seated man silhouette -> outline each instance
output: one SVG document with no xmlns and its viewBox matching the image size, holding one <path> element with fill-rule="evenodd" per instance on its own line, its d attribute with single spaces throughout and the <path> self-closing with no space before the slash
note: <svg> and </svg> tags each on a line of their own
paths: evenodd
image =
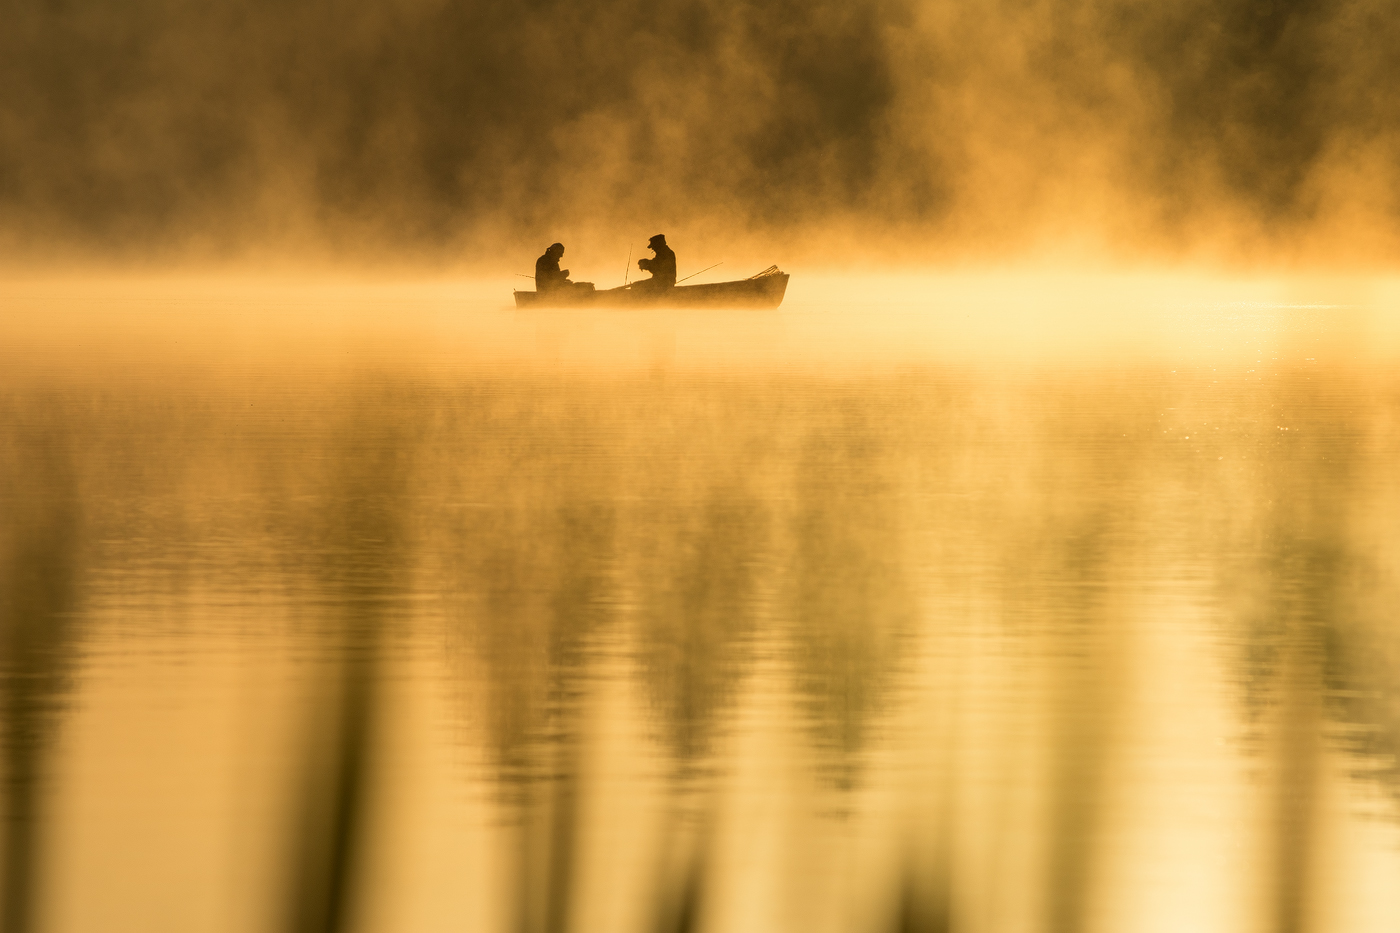
<svg viewBox="0 0 1400 933">
<path fill-rule="evenodd" d="M 639 268 L 650 273 L 652 278 L 635 283 L 643 288 L 660 290 L 672 287 L 676 282 L 676 258 L 674 253 L 667 245 L 663 233 L 650 238 L 648 246 L 655 254 L 654 258 L 643 258 L 637 261 Z"/>
<path fill-rule="evenodd" d="M 566 248 L 560 243 L 556 242 L 547 248 L 546 252 L 536 260 L 535 282 L 537 292 L 542 294 L 549 293 L 557 295 L 572 293 L 591 292 L 594 288 L 593 283 L 575 283 L 568 280 L 569 270 L 560 270 L 560 261 Z"/>
</svg>

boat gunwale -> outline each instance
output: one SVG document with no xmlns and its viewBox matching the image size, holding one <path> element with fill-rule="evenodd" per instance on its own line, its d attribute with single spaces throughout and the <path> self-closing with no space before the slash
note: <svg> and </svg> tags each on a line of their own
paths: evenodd
<svg viewBox="0 0 1400 933">
<path fill-rule="evenodd" d="M 538 291 L 513 290 L 517 308 L 576 308 L 581 307 L 662 308 L 702 306 L 706 300 L 716 300 L 719 307 L 736 307 L 756 309 L 774 309 L 781 305 L 790 275 L 782 271 L 768 272 L 740 280 L 688 285 L 678 285 L 656 292 L 633 290 L 631 286 L 574 294 L 555 295 L 543 300 Z"/>
</svg>

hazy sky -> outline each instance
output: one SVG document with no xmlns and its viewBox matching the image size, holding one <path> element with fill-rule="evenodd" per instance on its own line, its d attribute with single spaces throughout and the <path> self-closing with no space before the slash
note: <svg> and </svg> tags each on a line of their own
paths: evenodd
<svg viewBox="0 0 1400 933">
<path fill-rule="evenodd" d="M 581 0 L 0 0 L 0 247 L 16 256 L 219 256 L 302 247 L 337 256 L 394 255 L 441 263 L 545 244 L 555 238 L 643 240 L 656 230 L 684 230 L 695 240 L 780 235 L 792 249 L 922 259 L 1012 256 L 1056 244 L 1142 256 L 1211 256 L 1395 265 L 1400 231 L 1400 25 L 1389 0 L 1175 0 L 977 0 L 775 0 L 768 2 Z"/>
</svg>

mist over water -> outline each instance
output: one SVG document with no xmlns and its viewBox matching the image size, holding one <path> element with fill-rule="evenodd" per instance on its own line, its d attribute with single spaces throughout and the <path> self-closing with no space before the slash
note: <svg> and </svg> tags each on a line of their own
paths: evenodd
<svg viewBox="0 0 1400 933">
<path fill-rule="evenodd" d="M 490 267 L 558 239 L 599 252 L 590 261 L 621 269 L 628 244 L 665 229 L 691 253 L 768 247 L 758 265 L 802 259 L 920 263 L 1030 255 L 1392 267 L 1396 253 L 1397 187 L 1396 19 L 1382 0 L 1292 0 L 1171 3 L 994 2 L 973 5 L 880 0 L 718 4 L 708 0 L 499 3 L 432 0 L 267 3 L 245 0 L 188 6 L 152 0 L 7 4 L 0 46 L 0 222 L 8 254 L 29 261 L 203 262 L 314 256 L 317 260 Z"/>
<path fill-rule="evenodd" d="M 0 933 L 424 933 L 881 933 L 1391 933 L 1400 923 L 1400 642 L 1396 633 L 1400 322 L 1400 153 L 1396 16 L 1382 0 L 856 2 L 268 0 L 0 2 Z M 620 285 L 657 232 L 677 250 L 679 274 L 737 279 L 777 262 L 792 278 L 778 311 L 516 311 L 510 299 L 547 243 L 564 242 L 574 279 Z"/>
<path fill-rule="evenodd" d="M 1395 290 L 1375 283 L 1366 303 L 1324 305 L 1305 283 L 946 279 L 795 282 L 781 312 L 512 312 L 495 283 L 372 290 L 200 283 L 9 288 L 1 347 L 5 930 L 928 931 L 1226 930 L 1380 932 L 1400 918 L 1397 894 L 1396 504 Z"/>
</svg>

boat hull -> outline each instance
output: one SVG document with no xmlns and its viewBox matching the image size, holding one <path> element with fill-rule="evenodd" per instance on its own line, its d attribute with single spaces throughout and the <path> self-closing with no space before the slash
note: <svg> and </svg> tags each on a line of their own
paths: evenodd
<svg viewBox="0 0 1400 933">
<path fill-rule="evenodd" d="M 678 285 L 667 289 L 655 290 L 638 287 L 625 287 L 601 291 L 570 290 L 543 294 L 533 291 L 514 291 L 517 308 L 619 307 L 636 308 L 667 308 L 680 307 L 772 309 L 781 305 L 790 275 L 778 272 L 744 280 L 694 285 Z"/>
</svg>

